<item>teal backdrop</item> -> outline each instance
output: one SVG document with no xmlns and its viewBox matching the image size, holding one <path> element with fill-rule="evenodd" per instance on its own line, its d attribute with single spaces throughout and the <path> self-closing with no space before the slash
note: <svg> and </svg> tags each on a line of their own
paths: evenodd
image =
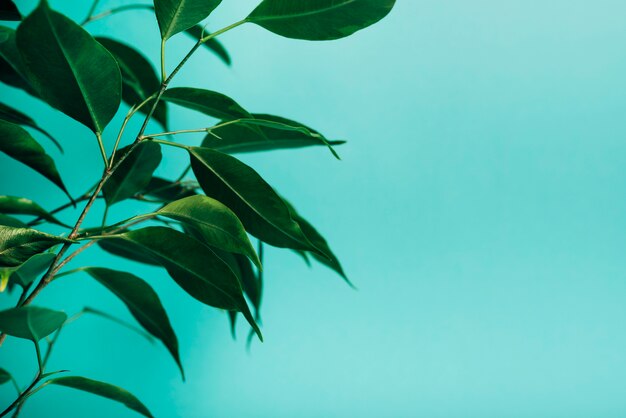
<svg viewBox="0 0 626 418">
<path fill-rule="evenodd" d="M 66 328 L 49 366 L 117 384 L 135 393 L 159 417 L 267 418 L 428 417 L 463 418 L 626 417 L 626 125 L 623 118 L 626 111 L 626 3 L 621 0 L 452 0 L 438 1 L 398 0 L 395 10 L 381 23 L 341 41 L 316 43 L 284 39 L 249 24 L 221 37 L 234 59 L 229 69 L 207 51 L 199 51 L 174 84 L 220 90 L 251 110 L 285 116 L 315 127 L 330 137 L 347 139 L 338 162 L 323 148 L 242 156 L 324 233 L 359 290 L 353 290 L 322 265 L 309 268 L 294 253 L 270 248 L 266 253 L 266 287 L 262 313 L 265 343 L 254 342 L 248 352 L 245 341 L 248 330 L 242 322 L 235 342 L 230 336 L 226 314 L 197 304 L 160 270 L 108 257 L 97 251 L 86 252 L 71 264 L 131 268 L 159 291 L 178 335 L 187 378 L 184 384 L 166 349 L 102 319 L 86 316 Z M 2 100 L 37 115 L 37 121 L 65 143 L 65 156 L 47 144 L 73 194 L 80 194 L 98 179 L 102 164 L 95 140 L 86 128 L 18 91 L 2 85 Z M 24 408 L 23 417 L 137 417 L 118 404 L 66 388 L 50 387 L 35 395 Z M 122 304 L 87 275 L 67 276 L 48 287 L 36 303 L 73 313 L 88 305 L 132 320 Z M 136 45 L 158 63 L 159 33 L 152 14 L 135 10 L 94 23 L 91 30 Z M 3 156 L 0 168 L 3 194 L 28 196 L 50 209 L 65 202 L 62 194 L 38 175 Z M 0 363 L 26 384 L 36 369 L 33 345 L 9 338 L 0 351 Z M 257 0 L 225 1 L 208 22 L 213 31 L 247 15 Z M 175 129 L 207 126 L 201 115 L 178 108 L 170 123 Z M 80 21 L 87 12 L 88 0 L 50 0 L 50 4 Z M 185 153 L 169 148 L 159 174 L 175 176 L 184 165 Z M 168 45 L 168 64 L 171 69 L 193 43 L 181 34 Z M 108 218 L 118 220 L 142 207 L 125 202 L 114 207 Z M 2 405 L 15 397 L 10 385 L 0 387 Z M 104 135 L 110 149 L 120 115 Z M 34 0 L 17 0 L 24 13 L 33 8 Z M 124 1 L 102 0 L 101 11 Z M 77 215 L 68 211 L 62 218 L 71 222 Z M 0 294 L 2 307 L 14 299 Z M 100 207 L 89 219 L 98 223 Z"/>
</svg>

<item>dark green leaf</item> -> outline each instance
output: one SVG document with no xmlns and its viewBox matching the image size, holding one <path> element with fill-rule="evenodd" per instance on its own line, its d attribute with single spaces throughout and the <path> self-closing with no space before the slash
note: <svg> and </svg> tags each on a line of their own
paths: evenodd
<svg viewBox="0 0 626 418">
<path fill-rule="evenodd" d="M 159 144 L 149 141 L 144 141 L 136 146 L 128 157 L 126 157 L 122 163 L 105 184 L 103 188 L 103 194 L 108 205 L 127 199 L 140 192 L 149 184 L 153 173 L 161 161 L 162 157 L 161 150 Z M 119 158 L 131 150 L 131 145 L 120 150 L 116 156 Z"/>
<path fill-rule="evenodd" d="M 122 403 L 127 407 L 147 417 L 152 417 L 150 412 L 134 395 L 122 388 L 106 383 L 78 376 L 67 376 L 48 380 L 44 385 L 53 384 L 63 386 L 87 392 Z"/>
<path fill-rule="evenodd" d="M 96 133 L 101 133 L 116 113 L 121 99 L 121 77 L 119 68 L 113 56 L 87 32 L 67 17 L 48 8 L 47 2 L 43 0 L 34 12 L 27 17 L 17 29 L 17 46 L 27 69 L 28 78 L 45 101 L 54 107 L 85 125 Z"/>
<path fill-rule="evenodd" d="M 131 248 L 122 241 L 108 240 L 99 240 L 98 245 L 105 251 L 111 254 L 137 262 L 144 263 L 144 264 L 160 266 L 161 264 L 144 251 L 139 248 Z"/>
<path fill-rule="evenodd" d="M 47 253 L 35 254 L 14 270 L 9 279 L 11 283 L 19 285 L 23 287 L 27 286 L 43 274 L 49 268 L 56 256 L 56 254 L 47 252 Z"/>
<path fill-rule="evenodd" d="M 207 196 L 213 197 L 227 206 L 234 212 L 242 222 L 247 231 L 258 238 L 274 246 L 306 250 L 323 253 L 314 247 L 301 230 L 299 225 L 292 218 L 287 206 L 272 188 L 250 167 L 233 157 L 207 148 L 191 147 L 189 150 L 192 167 L 197 179 Z"/>
<path fill-rule="evenodd" d="M 10 373 L 4 369 L 0 368 L 0 384 L 4 384 L 11 381 L 12 379 L 12 377 Z"/>
<path fill-rule="evenodd" d="M 190 109 L 198 111 L 212 117 L 220 119 L 229 120 L 241 118 L 251 118 L 252 116 L 244 109 L 232 99 L 220 93 L 208 90 L 193 88 L 173 88 L 167 90 L 161 99 Z"/>
<path fill-rule="evenodd" d="M 34 215 L 55 224 L 68 227 L 58 220 L 39 205 L 32 200 L 20 197 L 8 196 L 4 196 L 0 195 L 0 213 L 5 214 Z"/>
<path fill-rule="evenodd" d="M 184 373 L 180 359 L 178 347 L 178 341 L 165 310 L 158 296 L 151 286 L 143 280 L 129 273 L 109 269 L 92 267 L 84 270 L 96 280 L 118 297 L 126 305 L 130 312 L 141 325 L 151 334 L 162 341 L 174 358 L 184 377 Z"/>
<path fill-rule="evenodd" d="M 173 279 L 190 295 L 205 304 L 227 310 L 236 310 L 242 312 L 261 339 L 261 334 L 243 296 L 242 289 L 238 279 L 231 269 L 210 248 L 193 238 L 175 230 L 163 227 L 148 227 L 137 230 L 127 232 L 117 235 L 109 235 L 102 238 L 121 242 L 127 244 L 129 249 L 138 248 L 147 252 L 165 268 Z"/>
<path fill-rule="evenodd" d="M 17 219 L 3 214 L 0 214 L 0 225 L 13 227 L 18 228 L 27 228 L 28 226 L 24 223 Z"/>
<path fill-rule="evenodd" d="M 65 313 L 44 308 L 32 306 L 8 309 L 0 312 L 0 331 L 9 335 L 20 338 L 31 340 L 36 342 L 52 333 L 64 324 L 67 318 Z"/>
<path fill-rule="evenodd" d="M 162 38 L 166 40 L 172 36 L 189 28 L 195 25 L 207 17 L 221 2 L 221 0 L 154 0 L 155 10 Z"/>
<path fill-rule="evenodd" d="M 0 267 L 17 267 L 34 255 L 42 252 L 57 244 L 73 242 L 72 241 L 62 237 L 52 235 L 28 228 L 18 228 L 7 226 L 0 226 Z"/>
<path fill-rule="evenodd" d="M 12 0 L 0 0 L 0 20 L 11 21 L 21 21 L 21 15 L 15 4 Z"/>
<path fill-rule="evenodd" d="M 218 201 L 206 196 L 196 195 L 172 202 L 156 212 L 159 216 L 164 216 L 184 223 L 198 230 L 201 242 L 225 251 L 246 255 L 260 268 L 260 262 L 241 222 L 230 209 Z"/>
<path fill-rule="evenodd" d="M 34 120 L 25 114 L 5 104 L 0 103 L 0 120 L 4 120 L 12 123 L 30 127 L 40 132 L 50 139 L 57 147 L 63 153 L 63 149 L 58 141 L 54 138 L 46 131 L 39 127 Z"/>
<path fill-rule="evenodd" d="M 231 59 L 228 53 L 222 44 L 215 38 L 212 38 L 202 44 L 214 53 L 227 65 L 231 66 Z M 202 26 L 197 25 L 185 30 L 185 32 L 195 39 L 198 40 L 204 37 L 209 35 L 210 33 L 205 31 Z"/>
<path fill-rule="evenodd" d="M 329 141 L 325 142 L 318 137 L 319 133 L 314 130 L 294 121 L 276 116 L 261 114 L 253 114 L 254 118 L 269 121 L 283 123 L 281 124 L 306 129 L 304 132 L 298 129 L 279 129 L 265 125 L 253 127 L 251 123 L 243 123 L 231 124 L 216 128 L 211 131 L 216 135 L 208 134 L 203 141 L 202 146 L 212 148 L 227 153 L 242 153 L 296 148 L 312 146 L 341 145 L 346 141 Z"/>
<path fill-rule="evenodd" d="M 98 37 L 95 39 L 108 49 L 116 59 L 121 71 L 123 84 L 122 93 L 122 100 L 130 106 L 137 105 L 142 102 L 160 89 L 161 84 L 152 65 L 142 54 L 132 47 L 111 39 L 102 37 Z M 167 129 L 167 109 L 165 103 L 159 102 L 152 117 Z M 148 104 L 139 110 L 146 115 L 152 105 Z"/>
<path fill-rule="evenodd" d="M 151 196 L 166 201 L 172 201 L 195 195 L 195 188 L 187 186 L 179 182 L 174 182 L 158 177 L 152 177 L 149 183 L 141 193 L 142 195 Z"/>
<path fill-rule="evenodd" d="M 26 69 L 17 47 L 16 40 L 15 30 L 4 26 L 0 26 L 0 80 L 9 85 L 21 89 L 34 96 L 39 97 L 32 87 L 26 74 Z"/>
<path fill-rule="evenodd" d="M 0 151 L 19 161 L 33 169 L 51 181 L 65 192 L 66 195 L 71 198 L 58 172 L 55 164 L 51 157 L 47 154 L 41 146 L 28 132 L 18 125 L 0 119 Z"/>
<path fill-rule="evenodd" d="M 395 0 L 310 0 L 304 1 L 282 0 L 263 0 L 251 14 L 247 17 L 247 21 L 257 24 L 274 33 L 289 38 L 309 40 L 332 40 L 342 38 L 350 35 L 377 22 L 387 15 L 395 4 Z"/>
</svg>

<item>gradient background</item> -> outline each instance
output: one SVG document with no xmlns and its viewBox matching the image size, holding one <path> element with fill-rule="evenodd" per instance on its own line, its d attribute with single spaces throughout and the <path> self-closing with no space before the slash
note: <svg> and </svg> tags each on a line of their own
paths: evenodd
<svg viewBox="0 0 626 418">
<path fill-rule="evenodd" d="M 350 139 L 341 149 L 341 163 L 322 148 L 242 156 L 325 234 L 359 290 L 354 292 L 334 274 L 318 264 L 310 270 L 290 251 L 267 250 L 263 319 L 266 342 L 246 350 L 243 324 L 237 342 L 231 339 L 225 314 L 194 302 L 160 270 L 105 257 L 97 251 L 86 252 L 72 264 L 131 268 L 160 292 L 177 333 L 188 378 L 184 384 L 166 350 L 101 319 L 87 316 L 66 329 L 49 366 L 121 385 L 136 394 L 159 417 L 460 417 L 626 417 L 626 216 L 626 124 L 625 2 L 604 0 L 471 0 L 424 1 L 402 0 L 384 21 L 347 39 L 323 44 L 285 39 L 248 24 L 222 37 L 234 60 L 230 69 L 204 50 L 194 57 L 174 84 L 221 90 L 252 111 L 278 114 L 304 122 L 333 137 Z M 81 193 L 100 176 L 101 162 L 95 141 L 85 127 L 4 85 L 1 99 L 35 115 L 37 120 L 67 144 L 65 157 L 41 140 L 58 161 L 72 193 Z M 115 403 L 65 388 L 47 388 L 27 403 L 23 417 L 138 417 Z M 49 286 L 37 303 L 72 313 L 87 305 L 131 319 L 123 305 L 87 275 L 74 275 Z M 159 42 L 157 24 L 148 12 L 128 12 L 92 25 L 90 30 L 135 44 L 157 63 Z M 4 157 L 0 166 L 4 194 L 25 195 L 51 209 L 64 201 L 63 195 L 35 173 Z M 0 362 L 25 384 L 35 370 L 34 351 L 29 343 L 9 339 L 0 352 Z M 208 21 L 214 30 L 245 16 L 258 1 L 226 1 Z M 174 128 L 207 126 L 205 117 L 181 110 L 171 119 Z M 184 163 L 184 153 L 171 149 L 158 173 L 175 176 Z M 84 18 L 88 2 L 55 0 L 50 3 L 76 19 Z M 183 35 L 168 45 L 170 69 L 193 43 Z M 109 218 L 114 221 L 141 209 L 137 204 L 116 205 Z M 3 405 L 15 396 L 10 386 L 0 387 Z M 105 134 L 109 148 L 119 124 L 119 117 Z M 102 10 L 123 1 L 103 0 Z M 17 1 L 25 12 L 35 1 Z"/>
</svg>

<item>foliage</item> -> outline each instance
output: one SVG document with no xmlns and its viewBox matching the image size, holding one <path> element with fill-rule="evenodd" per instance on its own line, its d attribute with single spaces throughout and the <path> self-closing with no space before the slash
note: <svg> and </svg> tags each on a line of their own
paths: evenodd
<svg viewBox="0 0 626 418">
<path fill-rule="evenodd" d="M 39 370 L 29 386 L 22 390 L 9 371 L 0 368 L 0 384 L 13 382 L 19 395 L 0 415 L 14 411 L 16 416 L 31 395 L 51 384 L 86 391 L 121 403 L 144 416 L 152 416 L 147 407 L 128 391 L 110 384 L 78 376 L 55 376 L 60 372 L 46 373 L 46 363 L 63 327 L 85 313 L 100 316 L 134 329 L 139 329 L 97 309 L 86 308 L 70 318 L 63 312 L 32 305 L 38 295 L 56 277 L 80 272 L 87 274 L 121 300 L 142 329 L 137 331 L 162 342 L 184 375 L 178 340 L 161 300 L 149 283 L 129 272 L 100 267 L 84 267 L 64 272 L 67 263 L 95 243 L 111 255 L 162 267 L 184 291 L 201 303 L 227 311 L 232 328 L 240 312 L 261 341 L 259 323 L 263 281 L 262 262 L 263 243 L 295 251 L 308 260 L 310 256 L 348 280 L 338 260 L 321 234 L 253 169 L 230 154 L 316 146 L 325 146 L 338 158 L 334 148 L 344 142 L 330 140 L 312 128 L 284 117 L 251 113 L 229 97 L 217 92 L 191 87 L 168 88 L 191 55 L 204 45 L 229 66 L 231 57 L 216 37 L 245 23 L 253 23 L 283 37 L 305 40 L 331 40 L 345 37 L 384 18 L 396 0 L 264 0 L 245 18 L 211 34 L 201 24 L 222 0 L 154 0 L 154 4 L 129 4 L 96 14 L 99 0 L 94 0 L 87 17 L 80 25 L 42 2 L 25 18 L 12 0 L 0 4 L 0 20 L 16 22 L 0 28 L 0 82 L 22 90 L 92 130 L 102 156 L 105 170 L 95 186 L 75 199 L 69 194 L 57 164 L 36 138 L 42 134 L 62 150 L 61 143 L 40 126 L 35 117 L 0 102 L 0 151 L 40 174 L 67 194 L 70 202 L 50 212 L 26 196 L 0 196 L 0 291 L 11 296 L 16 288 L 20 295 L 13 309 L 0 311 L 0 345 L 7 336 L 33 341 Z M 131 8 L 152 12 L 161 34 L 160 78 L 147 57 L 133 47 L 106 37 L 94 38 L 84 27 L 91 22 Z M 130 199 L 161 204 L 159 208 L 108 226 L 105 219 L 88 229 L 83 224 L 98 198 L 103 198 L 105 208 Z M 168 131 L 168 118 L 173 104 L 202 113 L 210 121 L 205 128 Z M 175 180 L 154 176 L 164 152 L 178 147 L 188 154 L 189 164 Z M 194 46 L 168 76 L 166 69 L 166 41 L 181 32 L 197 40 Z M 129 107 L 112 150 L 107 154 L 102 136 L 124 102 Z M 199 146 L 188 146 L 171 140 L 190 131 L 207 135 Z M 142 113 L 142 127 L 122 149 L 129 120 Z M 72 208 L 80 211 L 72 227 L 58 220 L 55 213 Z M 51 224 L 69 229 L 67 234 L 56 235 L 42 230 Z M 156 134 L 144 133 L 152 120 L 166 130 Z M 39 349 L 43 338 L 48 345 L 44 356 Z M 259 241 L 258 252 L 250 240 L 251 235 Z"/>
</svg>

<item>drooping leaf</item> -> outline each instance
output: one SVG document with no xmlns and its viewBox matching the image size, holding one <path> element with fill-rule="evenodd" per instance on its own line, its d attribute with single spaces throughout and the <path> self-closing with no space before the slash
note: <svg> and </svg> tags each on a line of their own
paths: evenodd
<svg viewBox="0 0 626 418">
<path fill-rule="evenodd" d="M 121 70 L 123 86 L 122 87 L 122 100 L 130 106 L 137 105 L 155 93 L 160 89 L 160 82 L 152 65 L 139 51 L 125 44 L 108 38 L 100 37 L 96 37 L 97 41 L 108 49 L 116 59 Z M 154 119 L 167 129 L 167 108 L 165 102 L 159 102 L 153 115 Z M 140 109 L 141 113 L 147 114 L 151 106 L 149 103 Z"/>
<path fill-rule="evenodd" d="M 0 0 L 0 20 L 11 21 L 21 21 L 21 15 L 15 4 L 12 0 Z"/>
<path fill-rule="evenodd" d="M 176 34 L 192 27 L 207 17 L 221 2 L 221 0 L 154 0 L 155 10 L 162 38 L 165 40 Z"/>
<path fill-rule="evenodd" d="M 19 285 L 24 288 L 29 285 L 40 276 L 49 268 L 56 256 L 56 254 L 46 252 L 48 253 L 35 254 L 14 270 L 9 279 L 11 283 Z"/>
<path fill-rule="evenodd" d="M 72 199 L 63 182 L 52 159 L 44 150 L 41 146 L 28 132 L 18 125 L 0 119 L 0 151 L 28 166 L 48 179 L 64 191 L 66 195 Z"/>
<path fill-rule="evenodd" d="M 135 319 L 151 334 L 163 342 L 173 357 L 180 369 L 184 378 L 184 373 L 180 359 L 177 339 L 166 312 L 158 296 L 151 286 L 143 280 L 129 273 L 103 268 L 92 267 L 83 270 L 118 297 L 127 307 Z"/>
<path fill-rule="evenodd" d="M 39 97 L 31 85 L 26 74 L 26 69 L 17 47 L 15 30 L 4 26 L 0 26 L 0 81 L 13 87 L 21 89 L 33 96 Z"/>
<path fill-rule="evenodd" d="M 241 118 L 252 118 L 250 114 L 231 98 L 220 93 L 208 90 L 193 88 L 180 88 L 168 89 L 161 99 L 205 114 L 212 117 L 220 119 L 229 120 Z"/>
<path fill-rule="evenodd" d="M 142 263 L 144 264 L 160 266 L 161 264 L 148 254 L 139 248 L 131 248 L 122 241 L 108 240 L 98 240 L 98 246 L 108 253 L 133 261 Z"/>
<path fill-rule="evenodd" d="M 196 195 L 172 202 L 156 212 L 159 216 L 164 216 L 184 223 L 198 230 L 201 241 L 208 245 L 226 251 L 245 255 L 254 261 L 256 265 L 260 267 L 260 262 L 241 222 L 233 212 L 223 204 L 216 200 L 206 196 Z"/>
<path fill-rule="evenodd" d="M 35 306 L 28 306 L 0 311 L 0 332 L 19 338 L 27 339 L 36 342 L 52 333 L 64 324 L 67 318 L 65 313 Z"/>
<path fill-rule="evenodd" d="M 113 56 L 86 31 L 67 17 L 50 9 L 46 1 L 42 0 L 37 8 L 22 23 L 17 30 L 17 45 L 27 71 L 28 78 L 42 98 L 52 106 L 85 125 L 96 133 L 101 133 L 116 113 L 121 99 L 121 77 L 119 68 Z"/>
<path fill-rule="evenodd" d="M 223 45 L 215 38 L 212 38 L 202 44 L 205 47 L 217 55 L 226 65 L 231 66 L 231 59 L 227 51 Z M 185 32 L 195 39 L 198 40 L 209 35 L 211 33 L 204 30 L 202 26 L 197 25 L 185 30 Z"/>
<path fill-rule="evenodd" d="M 151 141 L 144 141 L 136 146 L 131 153 L 122 163 L 105 184 L 103 188 L 103 194 L 108 205 L 127 199 L 140 192 L 148 185 L 154 172 L 160 163 L 162 158 L 161 149 L 159 144 Z M 131 150 L 132 146 L 128 146 L 120 150 L 115 158 L 119 158 Z"/>
<path fill-rule="evenodd" d="M 308 40 L 332 40 L 346 37 L 379 21 L 389 13 L 395 4 L 395 0 L 310 0 L 304 1 L 282 0 L 263 0 L 246 19 L 276 34 L 289 38 Z"/>
<path fill-rule="evenodd" d="M 190 196 L 195 195 L 195 188 L 189 187 L 183 183 L 179 182 L 175 182 L 158 177 L 152 177 L 149 183 L 141 193 L 142 195 L 151 196 L 168 202 L 178 200 Z"/>
<path fill-rule="evenodd" d="M 233 254 L 219 250 L 215 250 L 216 254 L 224 261 L 228 264 L 239 279 L 242 285 L 244 292 L 254 308 L 255 312 L 255 320 L 258 321 L 262 290 L 256 274 L 255 273 L 251 261 L 247 258 L 239 254 Z"/>
<path fill-rule="evenodd" d="M 5 214 L 32 215 L 39 217 L 57 225 L 66 226 L 43 208 L 32 200 L 20 197 L 0 195 L 0 213 Z"/>
<path fill-rule="evenodd" d="M 72 241 L 62 237 L 52 235 L 29 228 L 18 228 L 7 226 L 0 226 L 0 267 L 17 267 L 34 255 L 42 252 L 58 244 L 73 242 Z"/>
<path fill-rule="evenodd" d="M 28 226 L 24 223 L 17 219 L 13 217 L 2 214 L 0 214 L 0 225 L 13 227 L 18 228 L 27 228 Z"/>
<path fill-rule="evenodd" d="M 193 171 L 205 194 L 223 203 L 231 209 L 242 222 L 247 231 L 258 238 L 274 246 L 306 250 L 323 253 L 313 246 L 293 219 L 287 206 L 272 188 L 250 167 L 233 157 L 208 148 L 190 147 L 189 152 Z"/>
<path fill-rule="evenodd" d="M 128 245 L 129 250 L 136 248 L 147 252 L 167 270 L 170 275 L 186 292 L 199 301 L 208 305 L 227 310 L 236 310 L 241 312 L 262 339 L 261 334 L 243 296 L 242 289 L 238 279 L 232 271 L 210 248 L 194 238 L 169 228 L 161 227 L 148 227 L 116 235 L 108 235 L 100 238 L 118 241 Z"/>
<path fill-rule="evenodd" d="M 94 315 L 107 320 L 130 330 L 136 333 L 152 343 L 154 342 L 153 336 L 142 329 L 116 317 L 105 312 L 94 308 L 88 307 L 84 307 L 82 310 L 83 313 Z M 60 275 L 55 276 L 60 278 Z"/>
<path fill-rule="evenodd" d="M 0 368 L 0 384 L 4 384 L 11 381 L 12 379 L 12 377 L 10 373 L 9 372 L 2 368 Z"/>
<path fill-rule="evenodd" d="M 65 377 L 61 377 L 48 380 L 44 385 L 54 384 L 88 392 L 123 404 L 130 409 L 135 411 L 147 417 L 152 417 L 152 415 L 145 405 L 138 400 L 133 394 L 122 388 L 107 383 L 78 376 L 69 376 Z"/>
<path fill-rule="evenodd" d="M 319 133 L 297 122 L 276 116 L 261 114 L 253 114 L 254 118 L 264 120 L 278 122 L 287 125 L 304 128 L 305 132 L 297 129 L 289 130 L 263 125 L 251 126 L 251 123 L 241 123 L 225 125 L 212 130 L 213 135 L 208 133 L 201 145 L 227 153 L 242 153 L 306 147 L 313 146 L 342 145 L 345 141 L 329 141 L 325 142 L 318 137 Z"/>
<path fill-rule="evenodd" d="M 16 124 L 30 127 L 40 132 L 50 139 L 57 147 L 63 153 L 63 149 L 58 141 L 53 137 L 46 131 L 38 126 L 34 120 L 25 114 L 3 103 L 0 103 L 0 120 L 4 120 Z"/>
</svg>

